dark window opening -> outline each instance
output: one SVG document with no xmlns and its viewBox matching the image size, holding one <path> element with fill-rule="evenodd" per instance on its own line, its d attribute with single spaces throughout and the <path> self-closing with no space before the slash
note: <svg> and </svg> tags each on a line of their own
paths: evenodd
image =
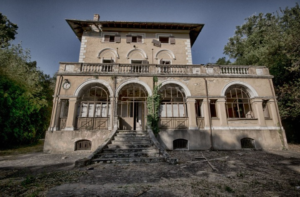
<svg viewBox="0 0 300 197">
<path fill-rule="evenodd" d="M 114 60 L 110 59 L 103 59 L 103 63 L 114 63 Z"/>
<path fill-rule="evenodd" d="M 270 118 L 270 115 L 268 107 L 268 100 L 263 100 L 262 104 L 264 116 L 267 120 L 268 119 Z"/>
<path fill-rule="evenodd" d="M 173 149 L 187 149 L 188 147 L 188 140 L 182 139 L 176 139 L 178 140 L 174 140 L 173 143 Z"/>
<path fill-rule="evenodd" d="M 244 138 L 242 139 L 241 140 L 241 147 L 244 148 L 249 148 L 254 149 L 255 147 L 254 140 L 250 138 Z"/>
<path fill-rule="evenodd" d="M 210 109 L 211 117 L 217 117 L 216 108 L 216 100 L 210 100 Z"/>
<path fill-rule="evenodd" d="M 169 43 L 169 37 L 159 37 L 159 41 L 162 43 Z"/>
<path fill-rule="evenodd" d="M 198 117 L 202 117 L 201 108 L 202 104 L 202 100 L 196 100 L 195 106 L 196 112 L 196 116 Z"/>
<path fill-rule="evenodd" d="M 109 42 L 115 42 L 115 36 L 109 36 Z"/>
<path fill-rule="evenodd" d="M 132 42 L 135 43 L 137 42 L 137 36 L 132 36 Z"/>
<path fill-rule="evenodd" d="M 168 65 L 172 64 L 171 63 L 170 61 L 166 60 L 161 60 L 161 64 Z"/>
<path fill-rule="evenodd" d="M 75 150 L 91 150 L 91 141 L 87 140 L 79 140 L 81 141 L 77 141 L 75 145 Z"/>
<path fill-rule="evenodd" d="M 142 64 L 144 62 L 141 60 L 131 60 L 131 63 L 134 64 Z"/>
</svg>

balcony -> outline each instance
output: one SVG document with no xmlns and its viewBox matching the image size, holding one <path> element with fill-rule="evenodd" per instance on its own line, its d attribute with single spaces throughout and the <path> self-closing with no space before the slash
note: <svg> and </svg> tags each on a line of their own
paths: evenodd
<svg viewBox="0 0 300 197">
<path fill-rule="evenodd" d="M 120 75 L 143 75 L 147 76 L 160 75 L 167 75 L 182 76 L 186 75 L 191 76 L 229 76 L 233 77 L 258 76 L 270 76 L 268 68 L 261 66 L 250 66 L 228 65 L 167 65 L 145 64 L 120 64 L 80 63 L 69 63 L 61 62 L 58 73 L 60 75 Z"/>
</svg>

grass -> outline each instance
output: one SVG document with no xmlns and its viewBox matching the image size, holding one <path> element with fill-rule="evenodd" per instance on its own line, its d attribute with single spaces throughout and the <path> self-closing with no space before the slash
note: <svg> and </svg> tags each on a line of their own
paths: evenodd
<svg viewBox="0 0 300 197">
<path fill-rule="evenodd" d="M 35 152 L 42 152 L 43 150 L 44 140 L 39 140 L 37 143 L 29 145 L 24 145 L 11 148 L 2 150 L 0 150 L 0 156 L 11 155 L 25 154 Z"/>
</svg>

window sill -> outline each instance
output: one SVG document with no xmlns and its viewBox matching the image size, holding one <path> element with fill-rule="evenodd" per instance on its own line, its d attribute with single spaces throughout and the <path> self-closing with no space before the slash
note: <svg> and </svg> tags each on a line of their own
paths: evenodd
<svg viewBox="0 0 300 197">
<path fill-rule="evenodd" d="M 212 120 L 221 120 L 217 117 L 212 117 Z"/>
<path fill-rule="evenodd" d="M 246 120 L 259 120 L 256 118 L 227 118 L 228 121 L 233 121 Z"/>
<path fill-rule="evenodd" d="M 272 120 L 272 118 L 265 118 L 265 120 Z"/>
</svg>

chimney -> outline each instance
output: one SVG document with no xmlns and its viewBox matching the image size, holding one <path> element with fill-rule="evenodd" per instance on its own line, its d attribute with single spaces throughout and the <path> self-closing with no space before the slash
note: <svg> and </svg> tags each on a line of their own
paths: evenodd
<svg viewBox="0 0 300 197">
<path fill-rule="evenodd" d="M 93 20 L 95 21 L 99 21 L 100 19 L 100 15 L 98 14 L 94 14 L 94 16 Z"/>
</svg>

